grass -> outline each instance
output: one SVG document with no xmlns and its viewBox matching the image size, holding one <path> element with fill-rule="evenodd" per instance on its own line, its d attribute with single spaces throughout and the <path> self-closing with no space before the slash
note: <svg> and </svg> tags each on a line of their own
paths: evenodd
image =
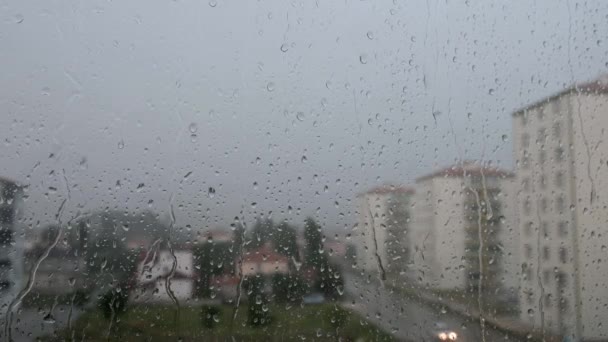
<svg viewBox="0 0 608 342">
<path fill-rule="evenodd" d="M 73 324 L 70 331 L 65 330 L 45 340 L 128 341 L 228 341 L 293 341 L 297 340 L 334 341 L 339 337 L 347 341 L 392 341 L 390 335 L 382 331 L 359 316 L 332 303 L 302 306 L 289 306 L 281 304 L 271 304 L 269 308 L 272 319 L 271 324 L 263 327 L 255 327 L 247 324 L 247 308 L 246 303 L 239 308 L 236 320 L 232 323 L 233 307 L 221 305 L 219 319 L 214 328 L 204 328 L 203 323 L 202 309 L 198 307 L 182 307 L 176 324 L 174 306 L 132 306 L 120 317 L 120 321 L 113 327 L 108 338 L 109 321 L 97 310 L 86 312 Z M 335 317 L 342 317 L 342 324 L 338 327 L 333 322 Z"/>
</svg>

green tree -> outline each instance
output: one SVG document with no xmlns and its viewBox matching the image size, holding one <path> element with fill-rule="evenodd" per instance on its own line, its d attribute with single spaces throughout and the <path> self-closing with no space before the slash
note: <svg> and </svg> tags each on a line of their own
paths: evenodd
<svg viewBox="0 0 608 342">
<path fill-rule="evenodd" d="M 241 222 L 237 218 L 234 223 L 231 224 L 231 228 L 233 232 L 232 244 L 231 248 L 236 255 L 238 255 L 239 254 L 244 242 L 245 242 L 245 228 Z"/>
<path fill-rule="evenodd" d="M 276 248 L 277 252 L 290 258 L 295 258 L 298 262 L 300 258 L 298 251 L 296 229 L 284 221 L 279 224 L 276 229 L 272 237 L 273 244 Z"/>
<path fill-rule="evenodd" d="M 322 233 L 321 226 L 316 223 L 313 219 L 309 217 L 305 220 L 304 229 L 304 236 L 306 243 L 305 264 L 314 268 L 318 270 L 322 265 L 326 264 L 326 256 L 323 249 L 323 238 Z"/>
<path fill-rule="evenodd" d="M 265 279 L 258 275 L 246 279 L 244 283 L 244 288 L 246 289 L 248 297 L 248 322 L 252 327 L 269 325 L 271 322 L 271 315 L 269 309 L 269 298 L 264 292 Z"/>
<path fill-rule="evenodd" d="M 221 312 L 221 308 L 217 306 L 210 306 L 204 305 L 201 311 L 202 319 L 202 323 L 205 328 L 210 329 L 214 329 L 217 324 L 220 318 Z"/>
<path fill-rule="evenodd" d="M 258 218 L 255 223 L 251 232 L 251 242 L 250 244 L 251 248 L 257 248 L 263 245 L 267 242 L 271 241 L 273 235 L 274 229 L 274 223 L 271 219 L 267 218 Z"/>
<path fill-rule="evenodd" d="M 102 312 L 104 318 L 111 321 L 111 325 L 115 330 L 116 325 L 119 321 L 119 316 L 121 316 L 126 312 L 127 308 L 127 303 L 129 294 L 127 290 L 120 286 L 111 289 L 107 292 L 100 298 L 98 303 L 98 307 Z"/>
<path fill-rule="evenodd" d="M 327 299 L 333 300 L 337 300 L 343 295 L 344 289 L 344 281 L 342 273 L 340 269 L 337 265 L 331 264 L 326 261 L 325 260 L 325 264 L 321 267 L 316 285 L 317 289 L 323 293 Z"/>
<path fill-rule="evenodd" d="M 274 298 L 277 302 L 293 302 L 297 303 L 301 302 L 302 298 L 308 291 L 308 285 L 303 279 L 296 275 L 277 274 L 273 275 L 272 282 L 272 286 Z"/>
<path fill-rule="evenodd" d="M 196 292 L 199 297 L 208 297 L 211 295 L 210 282 L 213 276 L 233 271 L 234 251 L 231 247 L 231 243 L 225 243 L 207 242 L 194 248 L 193 252 L 194 256 L 195 267 L 199 270 L 199 276 L 196 288 Z"/>
</svg>

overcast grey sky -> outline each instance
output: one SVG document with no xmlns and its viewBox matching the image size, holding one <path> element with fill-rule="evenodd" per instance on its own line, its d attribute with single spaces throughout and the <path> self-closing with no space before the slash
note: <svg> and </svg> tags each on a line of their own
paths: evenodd
<svg viewBox="0 0 608 342">
<path fill-rule="evenodd" d="M 573 83 L 596 77 L 608 69 L 608 3 L 601 1 L 524 1 L 505 4 L 501 1 L 223 1 L 137 1 L 124 2 L 90 1 L 71 4 L 61 2 L 2 2 L 0 33 L 0 106 L 0 135 L 2 139 L 0 174 L 29 185 L 26 207 L 27 224 L 52 222 L 62 199 L 67 195 L 64 172 L 72 194 L 64 215 L 64 221 L 76 212 L 106 207 L 138 211 L 148 208 L 166 216 L 173 195 L 178 225 L 211 226 L 227 223 L 244 207 L 246 218 L 272 209 L 274 217 L 301 222 L 306 215 L 315 215 L 328 227 L 349 227 L 356 220 L 352 201 L 356 193 L 385 182 L 408 184 L 416 177 L 461 158 L 489 160 L 511 169 L 511 111 Z"/>
</svg>

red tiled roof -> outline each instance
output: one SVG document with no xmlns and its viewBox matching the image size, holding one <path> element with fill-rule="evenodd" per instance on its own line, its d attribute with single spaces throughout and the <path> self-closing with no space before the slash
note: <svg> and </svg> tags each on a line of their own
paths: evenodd
<svg viewBox="0 0 608 342">
<path fill-rule="evenodd" d="M 417 182 L 439 177 L 445 178 L 446 177 L 463 177 L 466 173 L 466 176 L 481 176 L 481 175 L 493 177 L 512 177 L 513 173 L 493 167 L 481 166 L 477 163 L 466 161 L 461 164 L 453 165 L 422 176 L 416 179 Z"/>
<path fill-rule="evenodd" d="M 225 286 L 228 285 L 236 285 L 240 282 L 240 278 L 235 276 L 227 275 L 222 275 L 218 276 L 213 276 L 211 279 L 211 283 L 215 285 Z"/>
</svg>

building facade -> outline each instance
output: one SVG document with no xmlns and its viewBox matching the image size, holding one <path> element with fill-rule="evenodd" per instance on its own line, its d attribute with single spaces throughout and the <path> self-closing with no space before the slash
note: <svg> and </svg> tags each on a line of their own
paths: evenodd
<svg viewBox="0 0 608 342">
<path fill-rule="evenodd" d="M 512 195 L 509 189 L 514 177 L 511 173 L 496 168 L 484 166 L 471 162 L 465 162 L 460 165 L 452 166 L 424 176 L 417 179 L 411 234 L 411 264 L 408 273 L 410 279 L 425 287 L 440 290 L 454 290 L 478 292 L 481 284 L 482 293 L 491 293 L 506 297 L 516 297 L 518 284 L 517 237 L 513 232 L 512 225 L 513 212 Z"/>
<path fill-rule="evenodd" d="M 575 86 L 513 113 L 514 158 L 516 162 L 516 176 L 518 211 L 518 226 L 521 236 L 520 252 L 522 256 L 521 319 L 534 322 L 536 327 L 569 336 L 576 340 L 608 340 L 608 326 L 603 321 L 608 315 L 606 278 L 608 274 L 608 263 L 604 261 L 608 239 L 606 228 L 608 221 L 608 198 L 606 194 L 608 187 L 608 170 L 605 165 L 608 155 L 608 80 L 604 78 L 590 83 Z"/>
<path fill-rule="evenodd" d="M 408 261 L 408 229 L 410 214 L 411 199 L 414 193 L 413 189 L 388 185 L 375 188 L 357 196 L 358 206 L 358 221 L 352 236 L 352 240 L 355 247 L 355 261 L 358 268 L 370 272 L 380 272 L 382 276 L 395 275 L 405 272 Z"/>
</svg>

